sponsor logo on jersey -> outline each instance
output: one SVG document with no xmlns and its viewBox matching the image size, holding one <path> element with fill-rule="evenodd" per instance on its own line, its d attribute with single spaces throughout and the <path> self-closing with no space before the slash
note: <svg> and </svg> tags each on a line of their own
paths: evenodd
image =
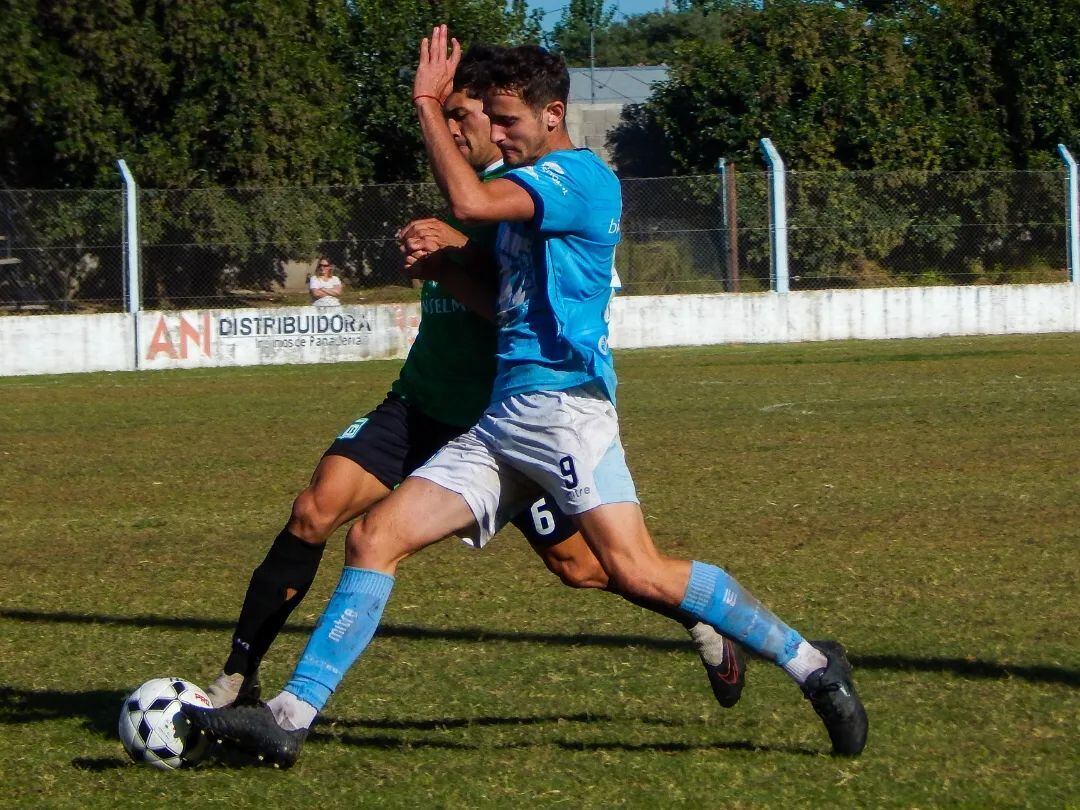
<svg viewBox="0 0 1080 810">
<path fill-rule="evenodd" d="M 553 161 L 546 161 L 540 164 L 540 169 L 550 180 L 553 184 L 561 190 L 565 196 L 568 192 L 561 178 L 565 176 L 565 171 L 560 165 Z"/>
</svg>

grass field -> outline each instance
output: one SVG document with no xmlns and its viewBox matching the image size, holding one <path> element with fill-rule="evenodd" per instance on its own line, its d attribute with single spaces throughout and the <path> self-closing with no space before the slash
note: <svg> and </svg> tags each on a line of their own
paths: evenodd
<svg viewBox="0 0 1080 810">
<path fill-rule="evenodd" d="M 6 553 L 0 597 L 0 804 L 58 807 L 204 806 L 425 807 L 524 806 L 625 807 L 1051 807 L 1080 806 L 1080 334 L 920 341 L 656 350 L 620 354 L 622 433 L 649 522 L 662 548 L 721 564 L 809 637 L 838 637 L 848 645 L 871 720 L 869 748 L 859 760 L 835 760 L 816 717 L 781 671 L 755 662 L 742 703 L 728 712 L 715 705 L 682 629 L 606 594 L 570 591 L 549 576 L 515 532 L 506 532 L 481 554 L 449 541 L 406 563 L 375 642 L 343 684 L 294 770 L 280 772 L 213 764 L 167 775 L 128 763 L 114 731 L 120 700 L 129 688 L 155 675 L 176 674 L 206 684 L 220 667 L 245 584 L 329 438 L 379 399 L 398 370 L 395 363 L 0 379 L 0 521 Z M 268 687 L 281 685 L 341 569 L 341 541 L 335 537 L 315 587 L 263 669 Z"/>
</svg>

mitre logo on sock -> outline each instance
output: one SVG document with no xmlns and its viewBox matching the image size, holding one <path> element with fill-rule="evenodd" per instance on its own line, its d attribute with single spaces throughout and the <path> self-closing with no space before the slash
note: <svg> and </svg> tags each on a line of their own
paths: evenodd
<svg viewBox="0 0 1080 810">
<path fill-rule="evenodd" d="M 358 613 L 350 608 L 346 608 L 341 615 L 334 622 L 333 627 L 329 634 L 329 638 L 335 642 L 340 642 L 357 617 Z"/>
</svg>

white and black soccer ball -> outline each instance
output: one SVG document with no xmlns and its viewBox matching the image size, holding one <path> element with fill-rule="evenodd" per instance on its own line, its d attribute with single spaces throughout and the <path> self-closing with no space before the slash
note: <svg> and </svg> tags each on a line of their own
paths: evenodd
<svg viewBox="0 0 1080 810">
<path fill-rule="evenodd" d="M 180 678 L 168 677 L 150 680 L 138 687 L 124 700 L 119 717 L 119 735 L 126 751 L 135 762 L 148 764 L 162 770 L 171 770 L 194 765 L 208 753 L 210 740 L 193 728 L 181 711 L 183 703 L 211 709 L 211 701 L 199 686 Z"/>
</svg>

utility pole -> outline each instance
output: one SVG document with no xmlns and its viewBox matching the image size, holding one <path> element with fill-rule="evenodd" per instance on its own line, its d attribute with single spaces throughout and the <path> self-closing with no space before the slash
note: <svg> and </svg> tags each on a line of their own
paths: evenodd
<svg viewBox="0 0 1080 810">
<path fill-rule="evenodd" d="M 596 99 L 595 86 L 595 34 L 596 12 L 595 4 L 591 4 L 589 8 L 589 24 L 590 78 L 590 97 L 591 103 L 595 103 Z"/>
</svg>

